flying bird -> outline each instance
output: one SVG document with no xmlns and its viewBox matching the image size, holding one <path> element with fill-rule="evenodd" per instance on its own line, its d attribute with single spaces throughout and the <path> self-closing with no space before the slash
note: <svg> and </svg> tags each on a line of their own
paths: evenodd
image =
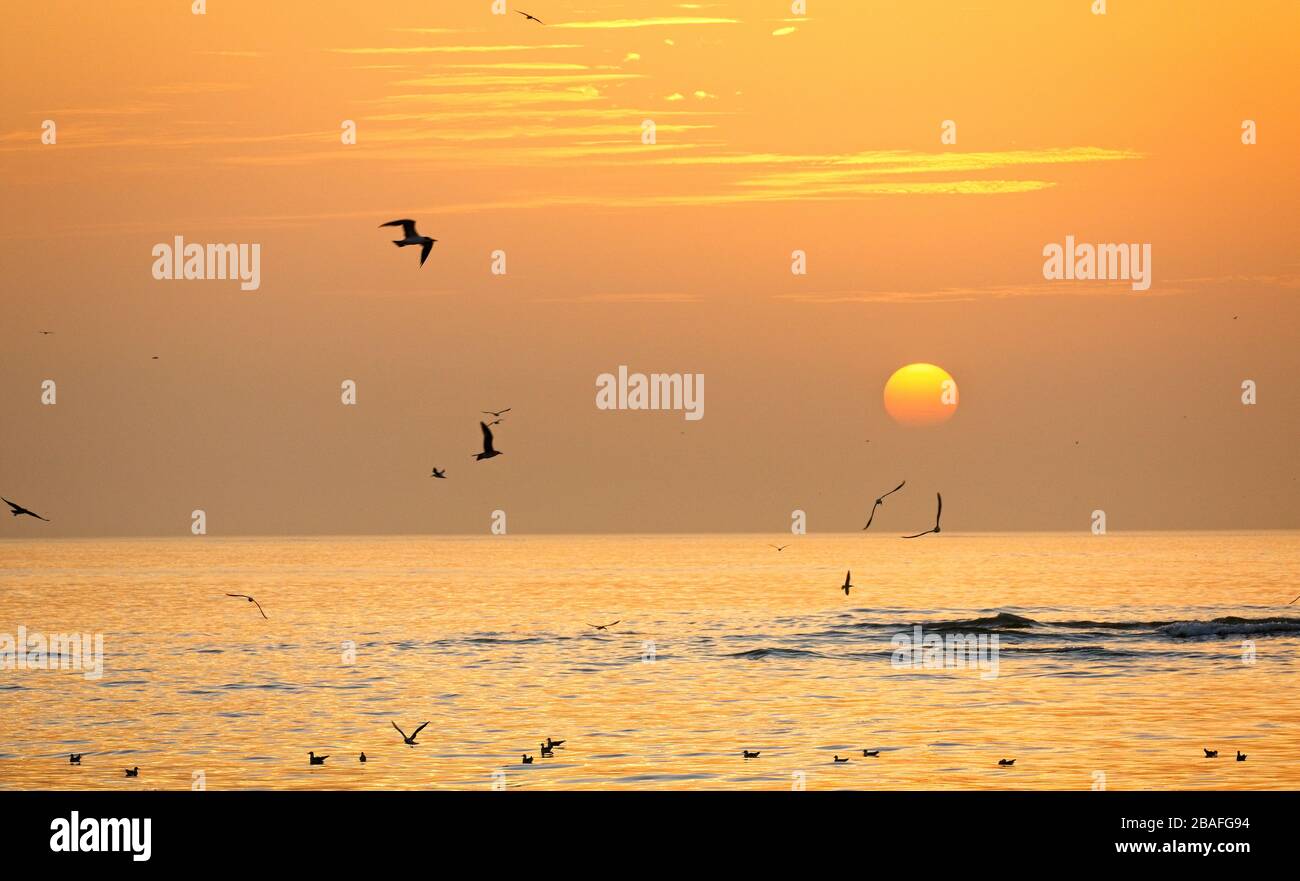
<svg viewBox="0 0 1300 881">
<path fill-rule="evenodd" d="M 434 478 L 446 479 L 445 469 L 441 470 L 436 467 L 434 467 L 430 476 Z"/>
<path fill-rule="evenodd" d="M 1300 600 L 1300 596 L 1296 597 L 1298 598 L 1292 600 L 1288 605 L 1294 604 L 1297 600 Z"/>
<path fill-rule="evenodd" d="M 621 619 L 615 621 L 608 624 L 596 625 L 588 623 L 587 626 L 591 627 L 598 631 L 603 631 L 610 627 L 620 623 Z"/>
<path fill-rule="evenodd" d="M 38 331 L 39 334 L 44 335 L 50 335 L 54 333 L 54 332 L 46 330 L 45 330 Z"/>
<path fill-rule="evenodd" d="M 905 484 L 905 480 L 896 487 L 880 497 L 876 498 L 867 524 L 863 527 L 863 531 L 869 528 L 874 518 L 877 508 L 883 505 L 883 499 L 889 495 L 901 489 Z"/>
<path fill-rule="evenodd" d="M 0 498 L 12 508 L 11 514 L 16 517 L 22 515 L 27 515 L 50 523 L 48 519 L 7 499 L 0 497 Z"/>
<path fill-rule="evenodd" d="M 924 532 L 913 535 L 903 536 L 903 538 L 913 538 L 920 537 L 924 535 L 932 533 L 937 534 L 941 532 L 940 525 L 940 519 L 942 511 L 942 499 L 941 494 L 936 493 L 938 500 L 938 506 L 936 516 L 936 522 L 933 528 Z"/>
<path fill-rule="evenodd" d="M 782 551 L 790 545 L 778 546 L 769 544 L 768 546 L 773 548 L 777 550 L 778 552 Z"/>
<path fill-rule="evenodd" d="M 846 578 L 845 582 L 842 586 L 845 595 L 848 596 L 852 587 L 851 582 L 851 571 L 846 571 Z"/>
<path fill-rule="evenodd" d="M 260 605 L 255 599 L 248 595 L 234 594 L 227 593 L 227 596 L 247 599 L 250 602 L 257 606 L 264 619 L 269 618 L 265 614 Z"/>
<path fill-rule="evenodd" d="M 495 418 L 500 418 L 505 412 L 510 412 L 512 408 L 506 408 L 500 411 L 479 411 L 486 415 L 491 415 Z"/>
<path fill-rule="evenodd" d="M 546 24 L 538 18 L 528 13 L 524 12 L 520 10 L 515 10 L 517 12 L 526 18 L 526 20 L 530 20 L 535 21 L 540 24 Z"/>
<path fill-rule="evenodd" d="M 423 266 L 434 244 L 438 240 L 418 234 L 415 225 L 415 221 L 410 219 L 400 219 L 381 224 L 380 227 L 401 226 L 405 237 L 399 240 L 392 240 L 397 247 L 403 247 L 411 245 L 421 245 L 421 254 L 420 265 Z"/>
<path fill-rule="evenodd" d="M 493 448 L 493 433 L 485 422 L 479 421 L 483 435 L 483 452 L 474 455 L 475 460 L 481 460 L 490 458 L 503 454 Z"/>
<path fill-rule="evenodd" d="M 430 723 L 427 721 L 414 730 L 412 734 L 408 736 L 397 726 L 395 722 L 391 723 L 402 737 L 405 744 L 412 746 L 418 745 L 416 738 L 422 729 Z"/>
</svg>

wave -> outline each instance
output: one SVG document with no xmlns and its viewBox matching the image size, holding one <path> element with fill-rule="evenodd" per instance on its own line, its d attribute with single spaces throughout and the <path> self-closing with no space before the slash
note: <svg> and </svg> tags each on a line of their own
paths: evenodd
<svg viewBox="0 0 1300 881">
<path fill-rule="evenodd" d="M 1180 638 L 1244 635 L 1300 635 L 1300 618 L 1286 617 L 1273 617 L 1254 619 L 1231 616 L 1202 620 L 1099 621 L 1090 619 L 1057 621 L 1036 619 L 1000 611 L 997 615 L 951 620 L 914 620 L 890 622 L 875 621 L 859 622 L 849 625 L 856 629 L 867 628 L 888 631 L 905 632 L 915 627 L 934 632 L 1005 633 L 1012 635 L 1029 635 L 1026 631 L 1074 630 L 1123 632 L 1134 635 L 1157 635 Z M 842 631 L 834 629 L 817 635 L 838 636 Z"/>
<path fill-rule="evenodd" d="M 1283 617 L 1262 619 L 1247 619 L 1236 617 L 1225 617 L 1204 621 L 1191 621 L 1167 623 L 1157 629 L 1165 635 L 1175 638 L 1219 637 L 1241 635 L 1300 635 L 1300 619 Z"/>
</svg>

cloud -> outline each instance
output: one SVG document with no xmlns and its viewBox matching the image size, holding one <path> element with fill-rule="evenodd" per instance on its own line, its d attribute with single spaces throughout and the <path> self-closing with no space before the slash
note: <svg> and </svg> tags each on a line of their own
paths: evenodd
<svg viewBox="0 0 1300 881">
<path fill-rule="evenodd" d="M 569 22 L 550 25 L 554 29 L 618 29 L 669 26 L 680 26 L 726 24 L 738 24 L 739 20 L 728 18 L 682 17 L 668 17 Z"/>
</svg>

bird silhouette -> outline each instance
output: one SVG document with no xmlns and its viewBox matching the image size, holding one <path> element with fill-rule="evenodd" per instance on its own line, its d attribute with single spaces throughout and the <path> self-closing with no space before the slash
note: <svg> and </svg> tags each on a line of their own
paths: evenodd
<svg viewBox="0 0 1300 881">
<path fill-rule="evenodd" d="M 493 447 L 493 433 L 485 422 L 480 421 L 480 424 L 483 436 L 483 452 L 474 455 L 476 461 L 490 458 L 503 454 Z"/>
<path fill-rule="evenodd" d="M 998 763 L 1000 767 L 1001 766 L 1011 766 L 1015 764 L 1016 759 L 1000 759 Z"/>
<path fill-rule="evenodd" d="M 391 723 L 402 737 L 405 744 L 412 746 L 418 745 L 416 738 L 422 729 L 430 723 L 427 721 L 414 730 L 412 734 L 408 736 L 397 726 L 395 722 Z"/>
<path fill-rule="evenodd" d="M 834 757 L 834 763 L 846 763 L 850 761 L 847 757 L 842 759 L 836 755 Z"/>
<path fill-rule="evenodd" d="M 867 524 L 863 528 L 864 531 L 869 528 L 874 519 L 874 515 L 878 507 L 883 506 L 883 499 L 889 495 L 894 493 L 901 489 L 905 484 L 905 480 L 892 490 L 875 499 Z"/>
<path fill-rule="evenodd" d="M 768 546 L 775 549 L 779 552 L 789 547 L 789 545 L 779 546 L 769 544 Z"/>
<path fill-rule="evenodd" d="M 139 777 L 139 770 L 138 766 L 129 769 L 125 769 L 125 777 Z"/>
<path fill-rule="evenodd" d="M 937 534 L 941 532 L 940 525 L 940 521 L 942 510 L 942 498 L 940 493 L 936 493 L 938 501 L 935 526 L 931 529 L 924 532 L 912 535 L 902 537 L 910 539 L 920 537 L 932 533 Z"/>
<path fill-rule="evenodd" d="M 509 412 L 513 409 L 508 407 L 500 411 L 479 411 L 486 415 L 490 415 L 495 418 L 499 418 L 505 413 Z"/>
<path fill-rule="evenodd" d="M 359 763 L 367 763 L 367 758 L 364 752 L 361 752 L 359 758 Z"/>
<path fill-rule="evenodd" d="M 743 758 L 748 759 L 755 758 L 759 757 L 760 751 L 754 751 L 742 750 Z"/>
<path fill-rule="evenodd" d="M 399 240 L 392 240 L 397 247 L 416 245 L 421 245 L 421 252 L 420 265 L 423 266 L 430 252 L 433 245 L 437 240 L 429 237 L 420 235 L 416 229 L 414 220 L 408 219 L 400 219 L 381 224 L 380 227 L 402 226 L 404 238 Z"/>
<path fill-rule="evenodd" d="M 608 624 L 600 625 L 596 625 L 588 623 L 587 626 L 591 627 L 598 631 L 602 631 L 619 623 L 620 623 L 621 619 L 615 621 Z"/>
<path fill-rule="evenodd" d="M 873 750 L 863 749 L 863 757 L 879 757 L 879 750 Z"/>
<path fill-rule="evenodd" d="M 250 596 L 246 595 L 228 593 L 227 596 L 230 597 L 243 598 L 257 606 L 264 619 L 268 618 L 259 603 L 255 599 Z"/>
<path fill-rule="evenodd" d="M 846 578 L 845 583 L 841 586 L 846 596 L 848 596 L 852 587 L 851 582 L 851 571 L 846 571 Z"/>
<path fill-rule="evenodd" d="M 46 330 L 42 330 L 37 332 L 40 334 L 43 335 L 52 335 L 54 332 Z"/>
<path fill-rule="evenodd" d="M 1237 750 L 1236 761 L 1243 762 L 1247 759 L 1247 755 Z"/>
<path fill-rule="evenodd" d="M 82 756 L 82 754 L 70 754 L 69 758 L 70 764 L 76 765 L 80 765 Z"/>
<path fill-rule="evenodd" d="M 1300 600 L 1300 596 L 1297 596 L 1297 598 L 1292 600 L 1288 605 L 1290 605 L 1294 604 L 1297 600 Z"/>
<path fill-rule="evenodd" d="M 545 743 L 540 743 L 540 753 L 542 757 L 553 757 L 553 752 L 552 748 Z"/>
<path fill-rule="evenodd" d="M 328 755 L 320 756 L 316 756 L 313 751 L 309 751 L 309 765 L 323 765 L 325 761 L 329 757 Z"/>
<path fill-rule="evenodd" d="M 430 476 L 433 478 L 446 479 L 445 469 L 441 470 L 436 467 L 432 467 L 432 472 Z"/>
<path fill-rule="evenodd" d="M 48 519 L 7 499 L 0 497 L 0 498 L 12 508 L 11 514 L 15 517 L 22 515 L 27 515 L 46 522 L 50 522 Z"/>
<path fill-rule="evenodd" d="M 1215 758 L 1219 755 L 1217 750 L 1211 750 L 1203 748 L 1205 754 L 1205 758 Z"/>
<path fill-rule="evenodd" d="M 553 749 L 562 745 L 567 741 L 563 740 L 554 740 L 548 736 L 547 740 L 547 744 L 548 749 Z"/>
<path fill-rule="evenodd" d="M 529 756 L 525 753 L 526 754 L 522 754 L 522 764 L 532 764 L 534 760 L 534 757 Z"/>
<path fill-rule="evenodd" d="M 515 10 L 517 12 L 526 18 L 526 20 L 530 20 L 535 21 L 540 24 L 546 24 L 538 18 L 532 15 L 527 13 L 520 10 Z"/>
</svg>

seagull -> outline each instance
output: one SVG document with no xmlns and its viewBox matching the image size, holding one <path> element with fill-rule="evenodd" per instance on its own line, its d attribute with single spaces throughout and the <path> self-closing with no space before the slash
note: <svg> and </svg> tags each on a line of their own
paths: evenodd
<svg viewBox="0 0 1300 881">
<path fill-rule="evenodd" d="M 871 750 L 863 749 L 863 757 L 879 757 L 879 750 Z"/>
<path fill-rule="evenodd" d="M 834 763 L 846 763 L 850 761 L 847 757 L 842 759 L 835 755 L 834 758 Z"/>
<path fill-rule="evenodd" d="M 481 460 L 491 458 L 502 454 L 493 448 L 493 435 L 487 424 L 481 421 L 480 424 L 483 435 L 483 452 L 474 455 L 475 460 Z"/>
<path fill-rule="evenodd" d="M 1292 605 L 1293 604 L 1298 600 L 1300 600 L 1300 596 L 1296 597 L 1298 598 L 1292 600 L 1288 605 Z"/>
<path fill-rule="evenodd" d="M 1247 755 L 1237 750 L 1236 761 L 1243 762 L 1247 759 Z"/>
<path fill-rule="evenodd" d="M 509 412 L 513 409 L 511 408 L 506 408 L 500 411 L 479 411 L 486 415 L 491 415 L 495 418 L 501 417 L 504 413 Z"/>
<path fill-rule="evenodd" d="M 367 763 L 367 758 L 364 752 L 361 752 L 359 759 L 359 763 Z"/>
<path fill-rule="evenodd" d="M 323 765 L 325 761 L 329 756 L 327 755 L 317 757 L 312 751 L 309 751 L 309 765 Z"/>
<path fill-rule="evenodd" d="M 226 596 L 232 597 L 243 598 L 256 605 L 264 619 L 269 618 L 265 614 L 260 605 L 255 599 L 248 595 L 234 594 L 227 593 Z"/>
<path fill-rule="evenodd" d="M 1000 759 L 998 763 L 1000 767 L 1001 766 L 1011 766 L 1015 764 L 1016 759 Z"/>
<path fill-rule="evenodd" d="M 395 722 L 391 723 L 401 736 L 406 744 L 411 746 L 418 745 L 416 739 L 422 729 L 430 723 L 427 721 L 414 730 L 412 734 L 408 736 L 397 726 Z"/>
<path fill-rule="evenodd" d="M 532 15 L 527 13 L 520 10 L 515 11 L 522 15 L 528 20 L 535 21 L 540 24 L 545 24 L 540 19 Z"/>
<path fill-rule="evenodd" d="M 80 765 L 82 756 L 82 754 L 70 754 L 70 764 L 76 765 Z"/>
<path fill-rule="evenodd" d="M 422 246 L 420 265 L 423 266 L 434 244 L 438 240 L 425 236 L 419 235 L 416 229 L 414 220 L 408 219 L 400 219 L 381 224 L 380 227 L 400 226 L 403 228 L 404 238 L 400 240 L 394 240 L 393 243 L 399 247 L 411 245 L 418 245 Z"/>
<path fill-rule="evenodd" d="M 615 621 L 608 624 L 600 625 L 594 625 L 589 623 L 586 625 L 598 631 L 603 631 L 610 627 L 620 623 L 621 619 Z"/>
<path fill-rule="evenodd" d="M 539 744 L 540 748 L 540 752 L 542 757 L 553 757 L 553 752 L 552 748 L 545 743 Z"/>
<path fill-rule="evenodd" d="M 1205 758 L 1215 758 L 1219 755 L 1217 750 L 1211 750 L 1203 748 L 1205 754 Z"/>
<path fill-rule="evenodd" d="M 0 499 L 7 503 L 11 507 L 13 516 L 27 515 L 50 523 L 48 519 L 7 499 L 0 497 Z"/>
<path fill-rule="evenodd" d="M 778 546 L 769 544 L 768 546 L 775 549 L 779 552 L 784 550 L 786 548 L 790 545 Z"/>
<path fill-rule="evenodd" d="M 529 756 L 525 753 L 526 754 L 522 754 L 522 764 L 532 764 L 534 760 L 534 757 Z"/>
<path fill-rule="evenodd" d="M 743 758 L 748 759 L 755 758 L 759 757 L 760 751 L 754 751 L 742 750 Z"/>
<path fill-rule="evenodd" d="M 441 470 L 436 467 L 433 467 L 432 472 L 430 476 L 434 478 L 446 479 L 445 469 Z"/>
<path fill-rule="evenodd" d="M 851 571 L 846 571 L 846 578 L 845 582 L 842 586 L 845 595 L 848 596 L 852 587 L 851 583 Z"/>
<path fill-rule="evenodd" d="M 937 534 L 941 532 L 940 525 L 940 520 L 942 509 L 942 499 L 941 494 L 936 493 L 938 500 L 938 507 L 936 515 L 936 522 L 933 528 L 924 532 L 913 535 L 903 536 L 903 538 L 913 538 L 920 537 L 927 534 L 933 533 Z"/>
<path fill-rule="evenodd" d="M 552 749 L 556 747 L 560 746 L 567 741 L 561 740 L 554 740 L 548 736 L 547 741 L 547 745 L 548 749 Z"/>
<path fill-rule="evenodd" d="M 50 335 L 54 333 L 54 332 L 46 330 L 45 330 L 38 331 L 39 334 L 44 335 Z"/>
<path fill-rule="evenodd" d="M 125 777 L 139 777 L 139 769 L 137 765 L 131 769 L 125 769 Z"/>
<path fill-rule="evenodd" d="M 883 499 L 889 495 L 901 489 L 905 484 L 905 480 L 896 487 L 875 500 L 868 522 L 863 528 L 864 531 L 869 528 L 873 520 L 877 508 L 883 505 Z"/>
</svg>

